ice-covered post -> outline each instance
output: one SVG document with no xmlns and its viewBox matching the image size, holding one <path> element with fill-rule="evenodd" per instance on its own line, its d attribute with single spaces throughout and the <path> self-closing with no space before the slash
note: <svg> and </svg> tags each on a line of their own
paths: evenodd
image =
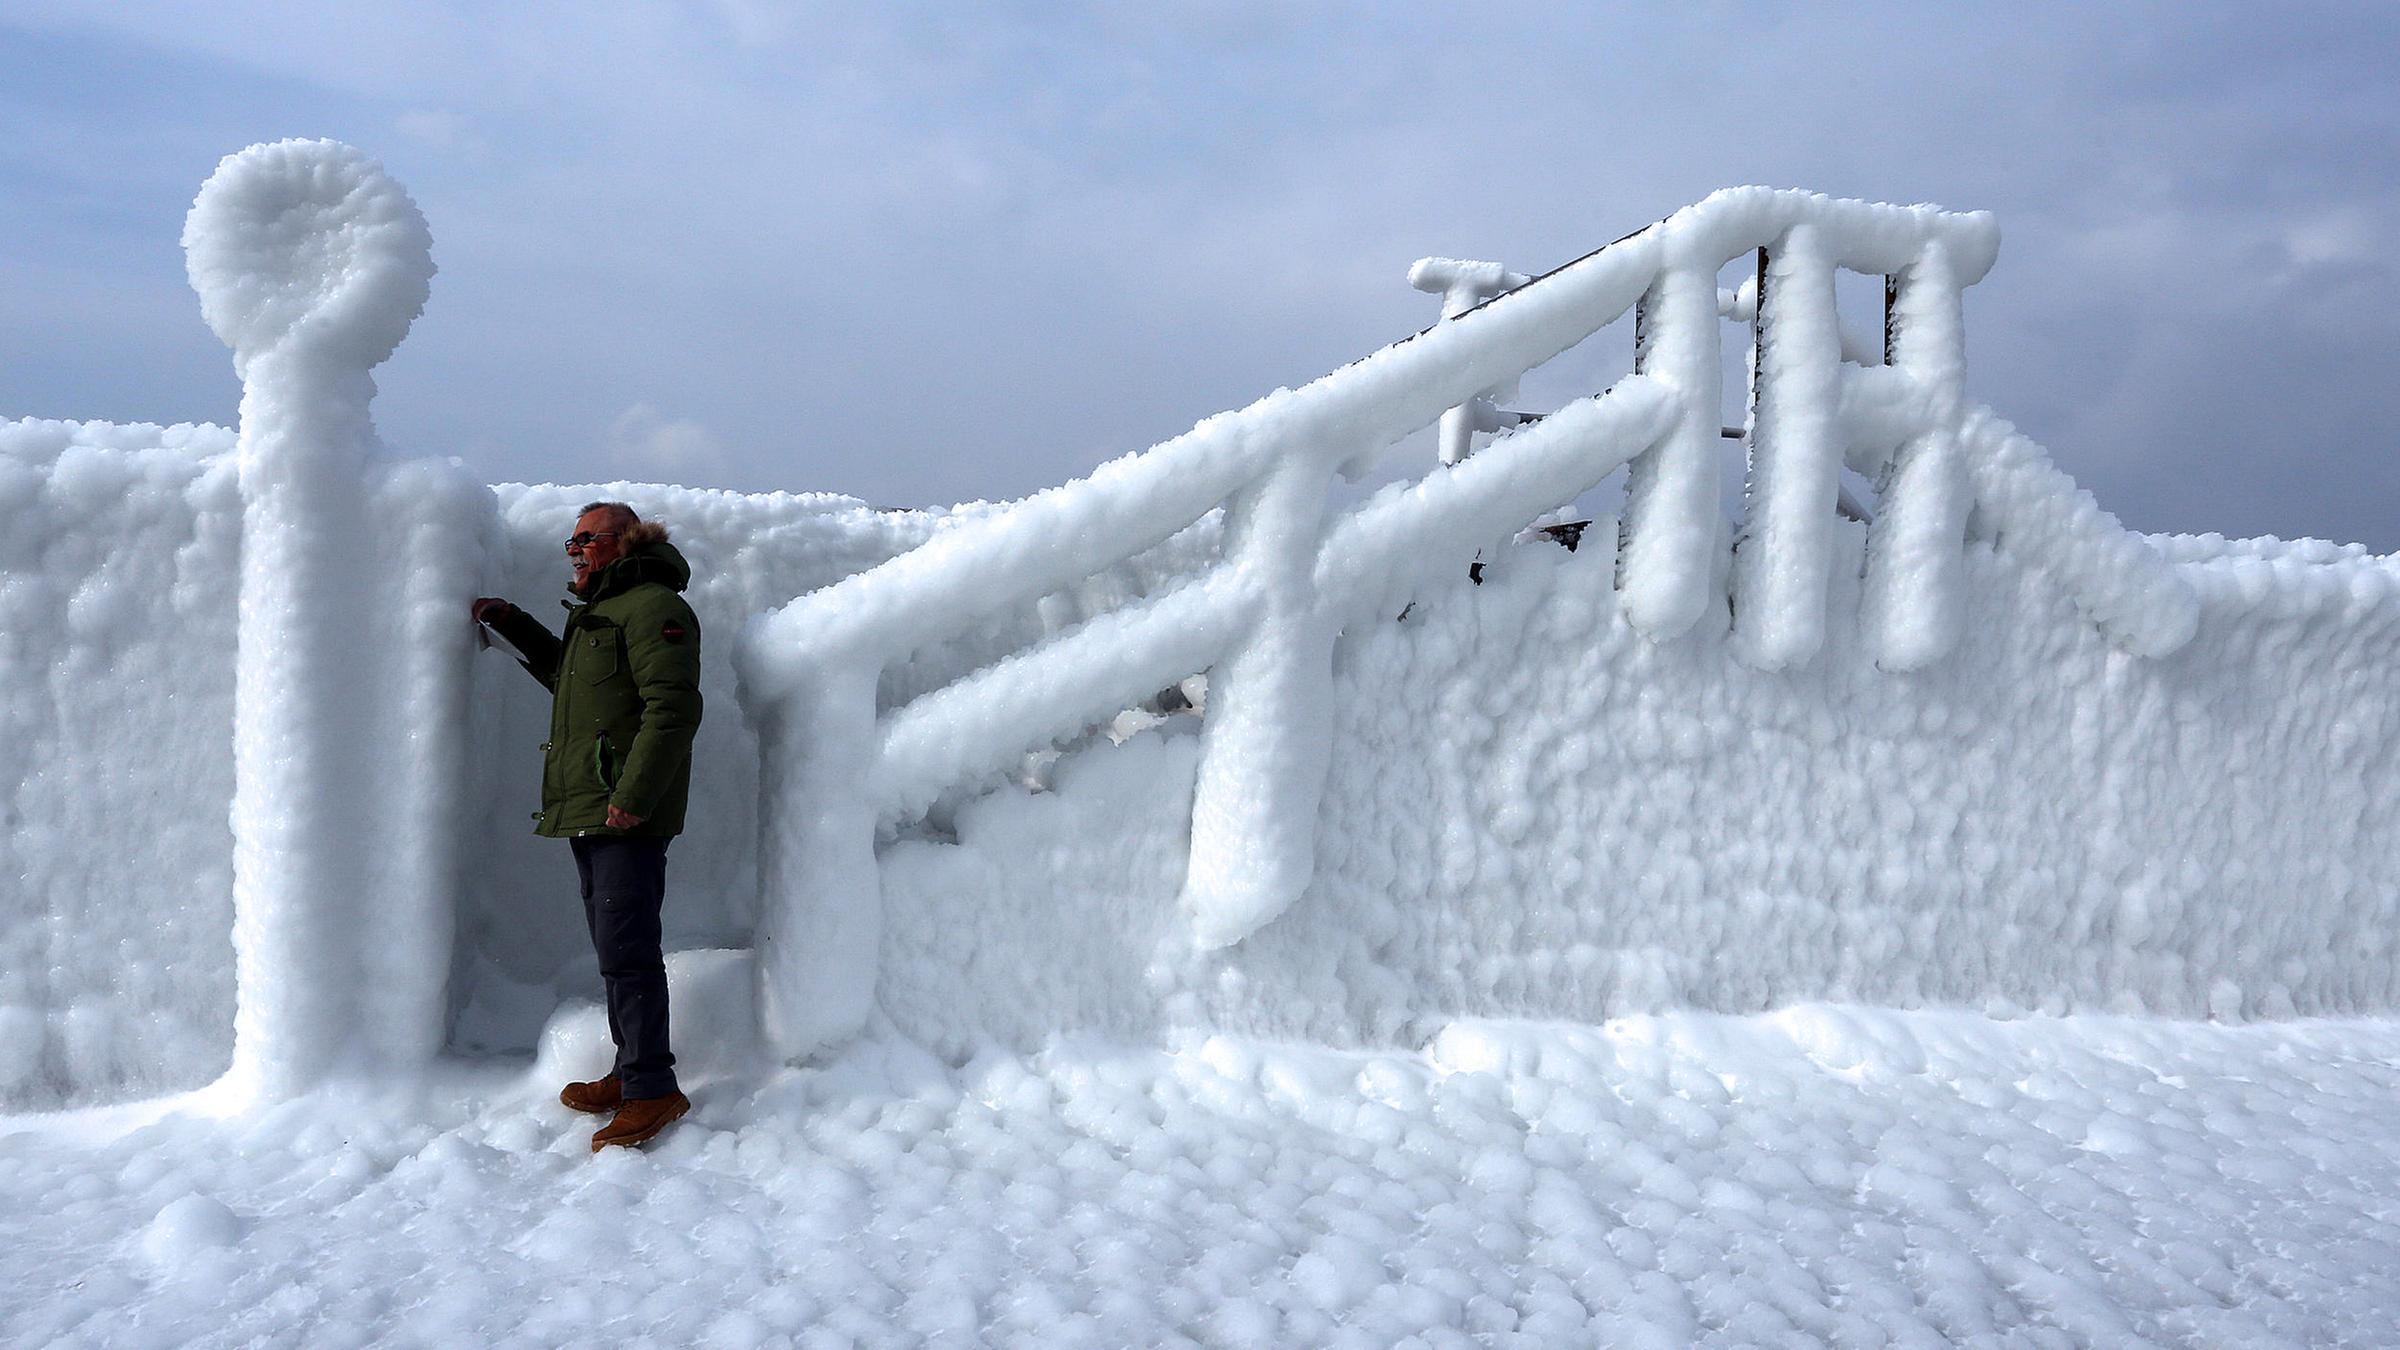
<svg viewBox="0 0 2400 1350">
<path fill-rule="evenodd" d="M 1681 634 L 1697 620 L 1709 602 L 1720 527 L 1717 459 L 1722 428 L 1720 307 L 1715 275 L 1722 258 L 1708 252 L 1709 237 L 1688 222 L 1672 219 L 1665 224 L 1665 264 L 1636 309 L 1636 372 L 1653 375 L 1676 392 L 1679 406 L 1677 425 L 1659 445 L 1635 459 L 1628 474 L 1620 579 L 1624 613 L 1645 636 L 1661 641 Z"/>
<path fill-rule="evenodd" d="M 759 736 L 761 760 L 758 1003 L 761 1033 L 772 1052 L 790 1061 L 861 1030 L 871 1010 L 881 939 L 880 879 L 873 849 L 877 820 L 865 786 L 875 752 L 877 668 L 869 661 L 809 661 L 787 682 L 762 673 L 754 656 L 744 656 L 742 702 Z M 755 639 L 746 636 L 741 650 L 752 654 Z"/>
<path fill-rule="evenodd" d="M 1227 503 L 1223 554 L 1259 599 L 1252 625 L 1230 657 L 1212 670 L 1195 795 L 1184 900 L 1199 947 L 1213 950 L 1237 943 L 1281 913 L 1308 885 L 1314 870 L 1314 815 L 1328 769 L 1332 660 L 1337 626 L 1319 610 L 1313 579 L 1330 468 L 1322 447 L 1295 455 Z"/>
<path fill-rule="evenodd" d="M 451 915 L 440 886 L 445 776 L 457 775 L 456 726 L 404 725 L 458 702 L 467 640 L 462 594 L 448 612 L 452 654 L 408 650 L 420 589 L 396 573 L 412 513 L 387 493 L 369 407 L 376 388 L 368 372 L 392 353 L 427 300 L 433 268 L 426 222 L 406 193 L 358 150 L 330 141 L 279 141 L 227 157 L 199 193 L 184 229 L 188 271 L 208 324 L 232 349 L 242 388 L 238 466 L 244 506 L 234 733 L 234 893 L 238 996 L 232 1085 L 245 1094 L 289 1095 L 343 1067 L 380 1068 L 425 1059 L 440 1048 Z"/>
<path fill-rule="evenodd" d="M 1407 277 L 1413 288 L 1443 296 L 1441 321 L 1453 320 L 1492 298 L 1528 284 L 1529 277 L 1508 270 L 1497 263 L 1429 257 L 1414 262 Z M 1474 398 L 1445 412 L 1439 422 L 1438 443 L 1439 462 L 1452 465 L 1468 457 L 1475 431 L 1498 429 L 1496 416 L 1491 426 L 1484 425 L 1488 415 L 1497 411 L 1497 400 L 1514 397 L 1514 384 L 1481 391 Z"/>
<path fill-rule="evenodd" d="M 1948 248 L 1939 240 L 1928 240 L 1911 266 L 1887 281 L 1886 360 L 1918 385 L 1929 407 L 1928 430 L 1904 442 L 1885 469 L 1877 518 L 1871 527 L 1862 605 L 1862 625 L 1881 668 L 1894 671 L 1920 669 L 1952 650 L 1963 624 L 1963 542 L 1972 491 L 1958 444 L 1963 406 L 1964 354 L 1962 289 Z"/>
<path fill-rule="evenodd" d="M 1735 560 L 1736 640 L 1746 659 L 1767 670 L 1808 661 L 1823 640 L 1843 442 L 1840 421 L 1843 364 L 1835 292 L 1835 263 L 1817 226 L 1805 222 L 1794 225 L 1762 253 L 1757 286 L 1756 390 L 1746 538 Z"/>
</svg>

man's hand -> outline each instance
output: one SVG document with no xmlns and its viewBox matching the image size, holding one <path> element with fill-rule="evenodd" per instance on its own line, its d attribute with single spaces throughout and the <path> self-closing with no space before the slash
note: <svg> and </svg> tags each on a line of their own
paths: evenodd
<svg viewBox="0 0 2400 1350">
<path fill-rule="evenodd" d="M 629 829 L 639 826 L 646 817 L 635 815 L 625 811 L 612 803 L 606 808 L 605 825 L 611 828 Z"/>
<path fill-rule="evenodd" d="M 505 599 L 490 597 L 476 598 L 472 603 L 471 614 L 478 623 L 489 624 L 496 618 L 511 611 L 516 607 Z"/>
</svg>

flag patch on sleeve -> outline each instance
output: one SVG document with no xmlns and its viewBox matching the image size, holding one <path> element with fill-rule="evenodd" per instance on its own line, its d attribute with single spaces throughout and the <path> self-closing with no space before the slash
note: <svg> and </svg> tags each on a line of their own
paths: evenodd
<svg viewBox="0 0 2400 1350">
<path fill-rule="evenodd" d="M 689 629 L 679 621 L 669 620 L 662 625 L 661 637 L 668 643 L 681 643 L 686 639 Z"/>
</svg>

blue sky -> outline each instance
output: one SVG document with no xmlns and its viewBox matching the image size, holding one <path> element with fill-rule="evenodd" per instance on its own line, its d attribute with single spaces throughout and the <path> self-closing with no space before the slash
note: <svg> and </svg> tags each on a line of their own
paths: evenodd
<svg viewBox="0 0 2400 1350">
<path fill-rule="evenodd" d="M 2400 549 L 2392 228 L 2400 185 L 2400 11 L 2383 5 L 1521 4 L 687 3 L 73 5 L 13 0 L 0 27 L 0 414 L 231 422 L 239 389 L 184 280 L 177 236 L 191 197 L 222 155 L 262 139 L 333 135 L 378 156 L 427 212 L 441 269 L 427 312 L 380 378 L 379 425 L 402 449 L 458 455 L 492 479 L 648 478 L 738 487 L 842 490 L 890 505 L 1021 495 L 1359 356 L 1429 320 L 1434 303 L 1403 283 L 1411 259 L 1440 252 L 1541 270 L 1726 185 L 1755 182 L 1998 213 L 2001 263 L 1969 297 L 1970 391 L 2037 437 L 2110 508 L 2138 528 L 2325 536 Z"/>
</svg>

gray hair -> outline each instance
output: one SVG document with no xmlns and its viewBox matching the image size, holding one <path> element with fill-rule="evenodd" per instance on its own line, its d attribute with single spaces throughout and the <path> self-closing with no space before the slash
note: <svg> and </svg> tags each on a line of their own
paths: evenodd
<svg viewBox="0 0 2400 1350">
<path fill-rule="evenodd" d="M 610 523 L 621 529 L 640 522 L 640 517 L 629 504 L 619 501 L 597 501 L 585 504 L 577 513 L 578 518 L 596 511 L 606 511 L 610 513 Z"/>
</svg>

